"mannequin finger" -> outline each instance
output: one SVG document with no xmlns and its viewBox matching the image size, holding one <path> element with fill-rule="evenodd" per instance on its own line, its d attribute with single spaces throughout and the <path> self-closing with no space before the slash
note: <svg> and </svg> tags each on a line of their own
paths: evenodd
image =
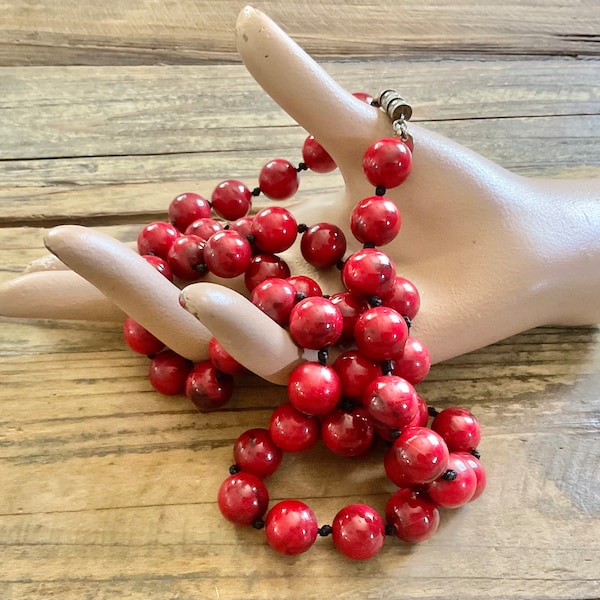
<svg viewBox="0 0 600 600">
<path fill-rule="evenodd" d="M 82 277 L 70 270 L 32 272 L 7 282 L 0 286 L 0 314 L 5 317 L 105 321 L 123 322 L 126 314 L 96 288 Z"/>
<path fill-rule="evenodd" d="M 208 283 L 191 284 L 182 290 L 180 304 L 205 325 L 232 357 L 251 371 L 270 382 L 280 385 L 286 385 L 292 370 L 299 364 L 307 360 L 315 360 L 316 352 L 300 349 L 293 341 L 289 333 L 239 293 L 220 285 Z"/>
<path fill-rule="evenodd" d="M 61 226 L 51 230 L 45 237 L 46 247 L 73 270 L 78 273 L 113 301 L 115 305 L 138 322 L 175 352 L 193 361 L 205 360 L 208 356 L 208 345 L 211 335 L 197 320 L 179 305 L 179 289 L 131 249 L 113 238 L 97 231 L 79 226 Z"/>
</svg>

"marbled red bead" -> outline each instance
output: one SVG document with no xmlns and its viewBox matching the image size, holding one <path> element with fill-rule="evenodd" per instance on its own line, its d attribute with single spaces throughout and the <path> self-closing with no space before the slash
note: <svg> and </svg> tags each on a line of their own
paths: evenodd
<svg viewBox="0 0 600 600">
<path fill-rule="evenodd" d="M 198 219 L 210 217 L 211 213 L 211 208 L 207 199 L 196 193 L 192 192 L 188 192 L 176 196 L 170 203 L 168 209 L 168 214 L 169 220 L 180 232 L 184 232 L 190 224 Z"/>
<path fill-rule="evenodd" d="M 334 409 L 322 417 L 321 430 L 321 437 L 326 447 L 334 453 L 348 457 L 362 456 L 370 447 L 373 439 L 374 431 L 372 422 L 367 412 L 360 407 L 350 412 L 339 409 Z"/>
<path fill-rule="evenodd" d="M 366 300 L 354 296 L 348 292 L 341 292 L 331 296 L 330 300 L 341 312 L 343 319 L 343 327 L 339 342 L 349 342 L 354 340 L 354 328 L 359 317 L 362 313 L 368 310 L 369 306 Z"/>
<path fill-rule="evenodd" d="M 449 452 L 444 440 L 436 433 L 425 427 L 410 427 L 402 432 L 400 436 L 393 444 L 386 454 L 384 461 L 384 467 L 388 476 L 392 482 L 401 487 L 426 484 L 435 480 L 443 474 L 449 466 Z"/>
<path fill-rule="evenodd" d="M 387 523 L 394 526 L 396 536 L 403 541 L 410 543 L 419 543 L 428 539 L 437 531 L 440 520 L 439 509 L 422 492 L 409 488 L 401 488 L 391 496 L 387 503 L 385 512 Z"/>
<path fill-rule="evenodd" d="M 333 543 L 340 552 L 349 558 L 356 560 L 365 560 L 373 557 L 381 550 L 385 539 L 385 526 L 382 518 L 375 510 L 365 504 L 352 504 L 341 509 L 336 515 L 332 523 L 332 531 Z"/>
<path fill-rule="evenodd" d="M 450 453 L 447 465 L 447 471 L 429 484 L 426 489 L 429 496 L 436 505 L 446 508 L 457 508 L 465 504 L 471 500 L 477 489 L 477 477 L 473 468 L 469 466 L 468 462 L 459 455 L 455 453 Z"/>
<path fill-rule="evenodd" d="M 204 248 L 204 260 L 206 265 L 210 272 L 220 277 L 227 278 L 232 278 L 244 273 L 250 264 L 252 257 L 252 251 L 248 240 L 244 238 L 234 231 L 225 230 L 214 234 L 206 241 Z"/>
<path fill-rule="evenodd" d="M 250 293 L 259 284 L 269 278 L 277 278 L 286 279 L 290 274 L 290 270 L 288 264 L 281 258 L 274 254 L 268 253 L 261 253 L 252 257 L 251 261 L 244 274 L 244 284 Z"/>
<path fill-rule="evenodd" d="M 409 176 L 412 166 L 412 153 L 406 144 L 398 137 L 392 138 L 383 138 L 375 142 L 364 152 L 362 165 L 364 173 L 371 184 L 375 186 L 383 186 L 387 188 L 392 188 L 401 184 Z"/>
<path fill-rule="evenodd" d="M 282 207 L 273 206 L 260 210 L 254 217 L 252 224 L 252 234 L 254 237 L 254 242 L 261 251 L 267 253 L 277 253 L 282 252 L 290 248 L 296 239 L 298 231 L 298 226 L 296 221 L 291 212 Z"/>
<path fill-rule="evenodd" d="M 318 268 L 326 269 L 337 265 L 343 257 L 346 251 L 347 244 L 343 231 L 335 225 L 327 223 L 318 223 L 306 229 L 301 238 L 301 252 L 305 260 L 310 264 Z"/>
<path fill-rule="evenodd" d="M 377 427 L 402 430 L 410 424 L 418 413 L 419 409 L 419 402 L 417 393 L 412 385 L 403 378 L 393 375 L 382 375 L 372 380 L 367 386 L 362 396 L 362 403 Z"/>
<path fill-rule="evenodd" d="M 481 429 L 478 421 L 474 415 L 469 411 L 460 407 L 451 407 L 443 410 L 435 416 L 430 427 L 442 436 L 446 442 L 450 451 L 455 452 L 460 451 L 469 452 L 477 447 L 481 440 Z"/>
<path fill-rule="evenodd" d="M 153 255 L 142 255 L 142 259 L 143 258 L 150 264 L 160 273 L 170 281 L 173 282 L 173 273 L 167 261 L 157 256 Z"/>
<path fill-rule="evenodd" d="M 426 378 L 430 370 L 431 363 L 429 351 L 421 341 L 409 336 L 406 341 L 403 352 L 401 357 L 395 360 L 393 364 L 393 373 L 404 378 L 414 385 L 418 384 Z"/>
<path fill-rule="evenodd" d="M 331 367 L 314 362 L 307 362 L 299 365 L 291 373 L 288 382 L 288 394 L 291 404 L 302 413 L 309 415 L 324 415 L 334 408 L 340 400 L 341 394 L 341 385 L 338 375 Z"/>
<path fill-rule="evenodd" d="M 314 543 L 318 535 L 318 526 L 315 514 L 305 503 L 295 500 L 285 500 L 274 505 L 269 511 L 265 519 L 265 533 L 268 544 L 276 551 L 284 555 L 298 555 L 309 549 Z"/>
<path fill-rule="evenodd" d="M 299 186 L 299 175 L 297 169 L 288 161 L 284 159 L 273 159 L 264 165 L 259 174 L 258 179 L 260 189 L 264 195 L 273 200 L 283 200 L 288 198 L 295 194 Z"/>
<path fill-rule="evenodd" d="M 246 368 L 230 355 L 215 337 L 212 337 L 209 343 L 209 357 L 211 362 L 216 369 L 221 372 L 232 376 L 244 373 L 246 372 Z"/>
<path fill-rule="evenodd" d="M 362 399 L 367 388 L 371 382 L 382 375 L 380 363 L 374 361 L 365 357 L 356 350 L 348 350 L 337 357 L 332 365 L 333 368 L 339 376 L 342 388 L 342 396 L 346 398 L 355 400 Z"/>
<path fill-rule="evenodd" d="M 214 219 L 209 217 L 203 217 L 192 222 L 185 230 L 185 235 L 195 235 L 207 241 L 211 236 L 224 230 L 224 228 L 222 224 Z"/>
<path fill-rule="evenodd" d="M 213 191 L 211 197 L 212 208 L 222 218 L 229 221 L 234 221 L 243 217 L 247 214 L 251 207 L 252 203 L 252 193 L 245 184 L 240 181 L 233 179 L 228 179 L 218 184 Z"/>
<path fill-rule="evenodd" d="M 150 382 L 153 388 L 164 395 L 176 395 L 185 393 L 185 387 L 187 378 L 193 366 L 192 362 L 181 356 L 171 350 L 164 350 L 155 355 L 150 364 L 148 376 Z"/>
<path fill-rule="evenodd" d="M 334 160 L 318 141 L 310 134 L 305 140 L 302 149 L 302 154 L 303 160 L 307 167 L 313 171 L 319 173 L 327 173 L 336 169 L 336 164 Z"/>
<path fill-rule="evenodd" d="M 471 454 L 466 452 L 456 452 L 455 454 L 466 462 L 473 470 L 476 476 L 476 488 L 474 493 L 469 502 L 476 500 L 484 492 L 487 482 L 487 477 L 485 469 L 481 461 Z"/>
<path fill-rule="evenodd" d="M 251 302 L 282 327 L 287 327 L 291 312 L 296 303 L 296 289 L 284 279 L 278 278 L 268 278 L 254 287 L 251 293 Z"/>
<path fill-rule="evenodd" d="M 284 452 L 301 452 L 307 450 L 313 446 L 319 438 L 320 427 L 320 423 L 317 417 L 307 415 L 297 410 L 292 404 L 288 402 L 279 406 L 272 414 L 269 425 L 269 431 L 273 442 L 279 446 Z"/>
<path fill-rule="evenodd" d="M 356 323 L 354 333 L 356 345 L 360 352 L 369 358 L 380 361 L 395 360 L 402 356 L 408 335 L 408 327 L 403 317 L 394 310 L 387 307 L 379 306 L 370 309 L 361 314 Z"/>
<path fill-rule="evenodd" d="M 313 279 L 307 276 L 298 275 L 285 278 L 289 281 L 287 282 L 293 285 L 297 293 L 307 297 L 322 296 L 322 290 L 318 283 Z"/>
<path fill-rule="evenodd" d="M 420 306 L 420 296 L 416 287 L 412 282 L 405 278 L 397 275 L 390 291 L 382 297 L 382 301 L 383 305 L 392 308 L 402 315 L 407 317 L 412 320 L 418 313 Z"/>
<path fill-rule="evenodd" d="M 382 297 L 390 293 L 395 282 L 396 274 L 395 264 L 386 254 L 374 248 L 364 248 L 354 253 L 346 260 L 342 269 L 342 280 L 347 290 L 357 297 L 368 298 L 374 296 Z"/>
<path fill-rule="evenodd" d="M 235 220 L 229 224 L 229 230 L 237 231 L 241 236 L 246 238 L 252 234 L 252 228 L 253 216 L 245 216 Z"/>
<path fill-rule="evenodd" d="M 149 356 L 156 354 L 164 348 L 164 343 L 131 317 L 126 317 L 123 327 L 123 333 L 124 339 L 129 348 L 135 352 Z"/>
<path fill-rule="evenodd" d="M 186 395 L 201 413 L 219 409 L 232 397 L 234 386 L 232 377 L 215 369 L 210 360 L 197 363 L 191 370 L 186 381 Z"/>
<path fill-rule="evenodd" d="M 169 250 L 167 257 L 169 266 L 175 276 L 184 281 L 195 281 L 202 277 L 207 271 L 204 261 L 204 250 L 205 240 L 198 236 L 194 235 L 183 235 L 174 241 Z"/>
<path fill-rule="evenodd" d="M 371 196 L 362 200 L 356 205 L 351 214 L 350 221 L 351 230 L 355 238 L 361 243 L 381 246 L 390 243 L 399 233 L 401 225 L 401 218 L 399 210 L 391 200 L 382 196 Z"/>
<path fill-rule="evenodd" d="M 239 436 L 233 446 L 233 458 L 235 465 L 245 472 L 251 473 L 263 479 L 273 474 L 279 467 L 281 463 L 283 454 L 280 448 L 273 442 L 267 429 L 259 428 L 254 428 L 246 431 Z"/>
<path fill-rule="evenodd" d="M 236 525 L 251 525 L 265 514 L 268 506 L 269 498 L 268 490 L 260 478 L 250 473 L 240 472 L 227 478 L 220 486 L 217 499 L 220 511 L 225 518 Z"/>
<path fill-rule="evenodd" d="M 289 327 L 290 333 L 296 343 L 302 348 L 319 349 L 337 343 L 343 328 L 343 318 L 338 308 L 327 298 L 314 296 L 306 298 L 297 303 L 292 310 L 289 321 Z"/>
<path fill-rule="evenodd" d="M 138 235 L 137 242 L 138 251 L 140 255 L 155 255 L 167 261 L 168 252 L 172 244 L 181 234 L 176 227 L 169 223 L 160 221 L 154 221 L 143 227 Z"/>
</svg>

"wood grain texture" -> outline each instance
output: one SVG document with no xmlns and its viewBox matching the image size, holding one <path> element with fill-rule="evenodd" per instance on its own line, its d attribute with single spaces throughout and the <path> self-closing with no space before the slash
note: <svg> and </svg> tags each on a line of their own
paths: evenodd
<svg viewBox="0 0 600 600">
<path fill-rule="evenodd" d="M 457 54 L 473 52 L 521 55 L 593 55 L 597 52 L 600 12 L 596 0 L 563 1 L 559 0 L 535 0 L 499 3 L 488 0 L 463 0 L 456 2 L 429 0 L 404 6 L 394 0 L 370 1 L 305 0 L 284 2 L 260 0 L 252 4 L 271 16 L 310 53 L 322 57 L 342 56 L 387 57 L 395 54 L 422 55 Z M 119 64 L 183 64 L 237 60 L 233 32 L 237 15 L 246 2 L 242 0 L 162 0 L 133 0 L 126 2 L 98 3 L 91 0 L 64 0 L 60 3 L 47 0 L 37 2 L 2 0 L 0 4 L 0 65 Z"/>
<path fill-rule="evenodd" d="M 285 391 L 251 376 L 239 378 L 236 395 L 224 411 L 199 415 L 185 398 L 166 398 L 154 392 L 146 380 L 147 360 L 125 349 L 118 325 L 0 319 L 0 549 L 0 599 L 257 600 L 423 598 L 431 600 L 589 600 L 600 597 L 600 328 L 538 328 L 435 367 L 419 390 L 433 406 L 465 405 L 481 419 L 484 433 L 481 449 L 489 478 L 489 489 L 475 504 L 442 515 L 442 528 L 432 540 L 413 548 L 390 539 L 379 556 L 365 564 L 347 561 L 333 550 L 330 539 L 320 539 L 311 551 L 294 559 L 278 556 L 266 546 L 262 532 L 234 529 L 219 516 L 214 497 L 231 461 L 231 443 L 245 428 L 266 426 L 271 410 L 285 398 Z M 276 153 L 295 160 L 304 133 L 261 92 L 240 65 L 209 65 L 205 62 L 234 61 L 232 27 L 241 2 L 228 1 L 91 3 L 87 0 L 56 3 L 0 0 L 0 65 L 94 65 L 0 68 L 0 283 L 14 277 L 30 261 L 46 253 L 41 242 L 46 228 L 61 222 L 86 222 L 124 241 L 134 239 L 141 223 L 163 214 L 170 197 L 190 188 L 207 194 L 217 180 L 235 175 L 251 182 L 261 164 Z M 517 3 L 427 1 L 403 11 L 396 2 L 258 2 L 315 55 L 345 58 L 323 64 L 347 89 L 377 90 L 384 84 L 400 85 L 416 106 L 415 119 L 523 175 L 557 177 L 600 176 L 600 98 L 597 38 L 600 17 L 596 1 L 565 2 L 533 0 Z M 382 473 L 380 447 L 365 461 L 336 460 L 319 447 L 304 456 L 286 456 L 283 469 L 268 482 L 273 501 L 294 496 L 307 500 L 324 524 L 345 504 L 362 500 L 381 510 L 393 488 Z M 301 194 L 326 193 L 341 185 L 340 177 L 305 175 Z"/>
</svg>

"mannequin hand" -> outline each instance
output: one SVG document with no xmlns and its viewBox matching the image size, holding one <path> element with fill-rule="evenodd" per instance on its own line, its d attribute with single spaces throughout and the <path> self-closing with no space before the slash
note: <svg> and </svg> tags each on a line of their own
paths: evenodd
<svg viewBox="0 0 600 600">
<path fill-rule="evenodd" d="M 522 179 L 453 142 L 411 125 L 415 143 L 413 172 L 404 184 L 386 194 L 401 210 L 403 225 L 399 237 L 383 249 L 395 261 L 398 273 L 417 284 L 423 301 L 411 333 L 427 345 L 435 362 L 470 351 L 537 325 L 594 323 L 600 321 L 600 309 L 596 300 L 600 291 L 599 268 L 600 208 L 593 198 L 599 182 L 547 182 Z M 357 201 L 373 193 L 373 187 L 367 182 L 361 168 L 362 153 L 374 140 L 391 135 L 391 124 L 384 112 L 362 103 L 340 88 L 266 16 L 248 7 L 239 16 L 237 31 L 239 51 L 250 72 L 268 93 L 326 148 L 339 166 L 347 186 L 337 197 L 316 199 L 291 207 L 298 221 L 310 224 L 325 221 L 343 227 L 350 245 L 349 216 Z M 276 383 L 286 383 L 288 373 L 303 357 L 285 331 L 236 293 L 221 286 L 201 283 L 186 287 L 180 301 L 215 335 L 230 353 L 252 371 Z M 97 259 L 104 251 L 127 252 L 117 241 L 103 240 L 95 257 L 85 256 L 79 235 L 97 235 L 66 226 L 51 233 L 46 242 L 51 251 L 154 333 L 168 331 L 174 319 L 187 319 L 171 291 L 167 303 L 159 304 L 153 274 L 141 289 L 130 281 L 144 260 L 127 253 L 127 268 L 119 274 L 99 270 Z M 307 274 L 318 280 L 326 294 L 341 290 L 339 272 L 318 272 L 306 266 L 296 247 L 283 256 L 294 274 Z M 185 355 L 204 356 L 204 345 L 210 334 L 198 323 L 193 332 L 184 325 L 169 347 Z M 573 256 L 588 248 L 589 263 L 573 269 Z M 349 253 L 359 248 L 357 241 L 347 249 Z"/>
</svg>

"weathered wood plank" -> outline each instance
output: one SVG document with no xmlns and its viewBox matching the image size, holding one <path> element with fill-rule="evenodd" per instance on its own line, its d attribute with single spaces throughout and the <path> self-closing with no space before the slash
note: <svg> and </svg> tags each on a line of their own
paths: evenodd
<svg viewBox="0 0 600 600">
<path fill-rule="evenodd" d="M 309 52 L 318 56 L 335 56 L 388 57 L 395 54 L 458 54 L 466 52 L 530 55 L 569 55 L 596 54 L 600 17 L 596 0 L 582 0 L 575 5 L 557 0 L 531 0 L 525 3 L 501 3 L 477 0 L 466 0 L 458 4 L 437 0 L 428 0 L 401 10 L 393 0 L 374 2 L 305 0 L 282 3 L 261 0 L 254 4 L 272 17 Z M 246 2 L 242 0 L 193 0 L 153 2 L 145 0 L 108 4 L 77 0 L 31 2 L 3 0 L 0 4 L 0 65 L 115 64 L 179 64 L 237 60 L 233 33 L 238 13 Z"/>
</svg>

